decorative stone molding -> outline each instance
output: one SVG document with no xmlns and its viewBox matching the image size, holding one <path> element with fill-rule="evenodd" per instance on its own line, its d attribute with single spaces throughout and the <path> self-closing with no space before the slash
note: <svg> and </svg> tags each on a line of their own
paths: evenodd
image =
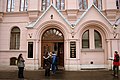
<svg viewBox="0 0 120 80">
<path fill-rule="evenodd" d="M 67 10 L 67 12 L 68 18 L 67 16 L 68 20 L 76 20 L 77 18 L 77 16 L 78 10 Z"/>
<path fill-rule="evenodd" d="M 36 19 L 37 19 L 39 15 L 39 11 L 28 11 L 28 14 L 30 22 L 36 21 Z"/>
</svg>

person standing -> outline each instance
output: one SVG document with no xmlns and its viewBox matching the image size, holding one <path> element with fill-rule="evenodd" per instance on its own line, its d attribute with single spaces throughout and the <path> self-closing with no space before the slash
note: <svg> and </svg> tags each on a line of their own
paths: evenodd
<svg viewBox="0 0 120 80">
<path fill-rule="evenodd" d="M 52 71 L 54 75 L 56 71 L 56 67 L 57 61 L 56 62 L 57 57 L 55 53 L 56 52 L 53 52 L 52 57 Z"/>
<path fill-rule="evenodd" d="M 45 53 L 44 57 L 43 55 L 44 60 L 45 72 L 45 76 L 50 76 L 50 71 L 51 63 L 50 59 L 51 61 L 49 54 L 47 53 Z"/>
<path fill-rule="evenodd" d="M 119 55 L 117 51 L 116 50 L 114 54 L 113 67 L 113 73 L 114 71 L 113 75 L 116 77 L 118 77 L 119 69 Z"/>
<path fill-rule="evenodd" d="M 23 74 L 25 65 L 24 63 L 25 61 L 22 56 L 22 54 L 19 54 L 17 62 L 18 67 L 19 71 L 18 72 L 18 78 L 21 78 L 19 79 L 24 78 Z"/>
</svg>

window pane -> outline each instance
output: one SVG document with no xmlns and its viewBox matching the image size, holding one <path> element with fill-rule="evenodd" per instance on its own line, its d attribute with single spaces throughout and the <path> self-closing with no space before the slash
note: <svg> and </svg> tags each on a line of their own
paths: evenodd
<svg viewBox="0 0 120 80">
<path fill-rule="evenodd" d="M 16 27 L 14 27 L 11 31 L 10 46 L 10 49 L 19 49 L 20 45 L 20 29 Z"/>
<path fill-rule="evenodd" d="M 50 29 L 48 29 L 43 35 L 42 39 L 47 41 L 48 40 L 52 40 L 50 41 L 55 40 L 57 41 L 58 40 L 63 40 L 63 36 L 62 32 L 59 31 L 59 30 L 52 28 Z M 48 39 L 48 37 L 49 37 L 49 38 Z"/>
<path fill-rule="evenodd" d="M 87 9 L 87 0 L 83 0 L 83 9 Z"/>
<path fill-rule="evenodd" d="M 56 5 L 57 9 L 62 10 L 66 7 L 65 6 L 64 0 L 56 0 Z"/>
<path fill-rule="evenodd" d="M 82 48 L 89 48 L 89 30 L 88 30 L 84 32 L 82 36 Z"/>
<path fill-rule="evenodd" d="M 102 0 L 94 0 L 93 2 L 96 7 L 101 10 L 102 8 Z"/>
<path fill-rule="evenodd" d="M 87 4 L 88 6 L 87 1 L 87 0 L 79 0 L 79 9 L 87 9 Z"/>
<path fill-rule="evenodd" d="M 11 0 L 8 0 L 7 9 L 8 12 L 10 12 L 11 2 Z"/>
<path fill-rule="evenodd" d="M 46 2 L 47 6 L 45 7 L 49 7 L 50 3 L 50 0 L 47 0 L 47 4 Z"/>
<path fill-rule="evenodd" d="M 79 9 L 82 9 L 82 0 L 79 0 Z"/>
<path fill-rule="evenodd" d="M 15 2 L 16 1 L 12 0 L 11 11 L 14 11 L 15 3 Z"/>
<path fill-rule="evenodd" d="M 46 8 L 49 7 L 50 3 L 50 0 L 42 0 L 42 10 L 48 9 Z"/>
<path fill-rule="evenodd" d="M 56 4 L 57 3 L 56 5 L 58 10 L 59 9 L 60 11 L 60 4 L 61 4 L 60 0 L 57 0 Z"/>
<path fill-rule="evenodd" d="M 24 0 L 21 0 L 21 4 L 20 11 L 24 11 Z"/>
<path fill-rule="evenodd" d="M 102 43 L 101 36 L 99 32 L 95 30 L 94 33 L 95 44 L 95 48 L 102 48 Z"/>
<path fill-rule="evenodd" d="M 28 42 L 28 58 L 33 58 L 33 42 Z"/>
<path fill-rule="evenodd" d="M 63 0 L 61 0 L 61 10 L 65 9 L 65 1 Z"/>
<path fill-rule="evenodd" d="M 27 11 L 28 9 L 28 0 L 25 0 L 25 9 L 23 10 Z"/>
</svg>

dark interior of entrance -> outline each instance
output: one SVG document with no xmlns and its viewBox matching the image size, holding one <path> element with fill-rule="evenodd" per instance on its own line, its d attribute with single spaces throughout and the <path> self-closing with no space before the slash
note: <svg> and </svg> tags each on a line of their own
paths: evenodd
<svg viewBox="0 0 120 80">
<path fill-rule="evenodd" d="M 57 62 L 58 66 L 60 66 L 64 67 L 64 43 L 62 42 L 51 42 L 49 43 L 48 41 L 47 43 L 43 43 L 43 55 L 42 55 L 43 57 L 44 53 L 49 52 L 55 52 L 57 55 Z M 43 59 L 42 61 L 42 67 L 43 65 Z"/>
</svg>

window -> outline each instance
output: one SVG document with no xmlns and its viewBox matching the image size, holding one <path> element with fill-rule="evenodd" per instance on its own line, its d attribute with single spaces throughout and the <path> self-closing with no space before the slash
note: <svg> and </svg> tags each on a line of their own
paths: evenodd
<svg viewBox="0 0 120 80">
<path fill-rule="evenodd" d="M 79 9 L 87 9 L 88 7 L 88 5 L 87 0 L 79 0 Z"/>
<path fill-rule="evenodd" d="M 84 32 L 82 36 L 82 48 L 89 48 L 89 30 L 88 30 Z"/>
<path fill-rule="evenodd" d="M 13 27 L 11 31 L 10 44 L 10 49 L 19 49 L 20 45 L 20 29 L 18 27 L 14 27 L 14 29 Z"/>
<path fill-rule="evenodd" d="M 44 34 L 43 33 L 42 40 L 46 41 L 50 41 L 51 39 L 51 41 L 56 40 L 56 41 L 63 40 L 63 36 L 62 32 L 54 28 L 50 28 L 52 29 L 48 29 Z M 49 37 L 49 38 L 48 39 L 48 37 Z"/>
<path fill-rule="evenodd" d="M 28 7 L 28 0 L 20 0 L 20 11 L 27 11 Z"/>
<path fill-rule="evenodd" d="M 28 42 L 28 58 L 33 58 L 33 42 Z"/>
<path fill-rule="evenodd" d="M 101 10 L 102 8 L 102 0 L 93 0 L 94 5 L 99 9 Z"/>
<path fill-rule="evenodd" d="M 100 33 L 98 31 L 94 30 L 94 37 L 95 41 L 94 39 L 95 43 L 95 48 L 102 48 L 102 42 Z"/>
<path fill-rule="evenodd" d="M 86 48 L 95 49 L 102 48 L 102 38 L 99 32 L 96 30 L 92 28 L 90 29 L 85 31 L 82 36 L 82 48 Z"/>
<path fill-rule="evenodd" d="M 15 0 L 7 0 L 7 12 L 10 12 L 14 11 L 15 5 Z"/>
<path fill-rule="evenodd" d="M 50 0 L 42 0 L 42 10 L 46 10 L 50 4 Z"/>
<path fill-rule="evenodd" d="M 65 8 L 65 1 L 63 0 L 56 0 L 56 5 L 57 9 L 62 10 L 66 9 Z"/>
<path fill-rule="evenodd" d="M 17 65 L 17 58 L 16 57 L 12 57 L 11 59 L 10 57 L 10 65 Z"/>
<path fill-rule="evenodd" d="M 116 5 L 117 9 L 120 9 L 120 0 L 116 0 Z"/>
</svg>

